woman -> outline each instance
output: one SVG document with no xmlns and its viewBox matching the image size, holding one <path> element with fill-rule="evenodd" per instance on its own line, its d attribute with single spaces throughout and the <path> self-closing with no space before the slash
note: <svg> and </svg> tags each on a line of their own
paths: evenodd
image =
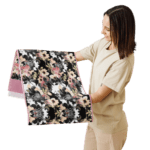
<svg viewBox="0 0 150 150">
<path fill-rule="evenodd" d="M 104 34 L 105 37 L 98 40 L 89 46 L 75 53 L 77 61 L 85 60 L 89 60 L 93 63 L 90 82 L 89 93 L 91 96 L 92 101 L 93 117 L 93 122 L 89 122 L 87 128 L 84 147 L 84 150 L 121 150 L 123 147 L 127 137 L 128 125 L 125 113 L 123 110 L 123 105 L 125 101 L 125 87 L 128 83 L 130 81 L 133 70 L 134 62 L 134 52 L 136 44 L 134 40 L 135 38 L 135 22 L 134 17 L 132 11 L 128 7 L 123 5 L 119 5 L 112 8 L 108 10 L 104 13 L 102 34 Z"/>
</svg>

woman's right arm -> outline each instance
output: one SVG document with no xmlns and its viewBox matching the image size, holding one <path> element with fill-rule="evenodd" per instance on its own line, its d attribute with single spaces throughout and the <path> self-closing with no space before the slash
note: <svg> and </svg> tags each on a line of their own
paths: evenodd
<svg viewBox="0 0 150 150">
<path fill-rule="evenodd" d="M 80 61 L 85 60 L 83 56 L 81 55 L 80 51 L 76 51 L 78 52 L 75 52 L 77 62 L 78 61 Z"/>
</svg>

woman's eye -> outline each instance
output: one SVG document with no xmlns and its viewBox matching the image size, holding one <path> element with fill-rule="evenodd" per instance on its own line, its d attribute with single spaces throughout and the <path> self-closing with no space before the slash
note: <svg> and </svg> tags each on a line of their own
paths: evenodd
<svg viewBox="0 0 150 150">
<path fill-rule="evenodd" d="M 103 28 L 103 24 L 102 22 L 102 26 Z M 108 31 L 111 31 L 109 30 L 105 29 Z"/>
</svg>

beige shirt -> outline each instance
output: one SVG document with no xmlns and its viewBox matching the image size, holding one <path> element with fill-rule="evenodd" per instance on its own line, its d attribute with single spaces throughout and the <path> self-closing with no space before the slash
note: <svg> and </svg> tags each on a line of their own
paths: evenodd
<svg viewBox="0 0 150 150">
<path fill-rule="evenodd" d="M 93 114 L 93 122 L 92 122 L 87 123 L 91 126 L 98 128 L 101 132 L 106 133 L 115 133 L 128 128 L 128 125 L 125 112 L 123 110 L 123 105 L 125 101 L 125 87 L 128 83 L 130 81 L 133 70 L 134 62 L 134 53 L 123 59 L 119 58 L 118 48 L 112 50 L 108 50 L 105 48 L 108 48 L 111 43 L 111 41 L 107 41 L 105 37 L 98 40 L 89 46 L 84 48 L 85 49 L 80 50 L 81 55 L 87 60 L 89 60 L 93 63 L 92 68 L 90 82 L 89 90 L 89 94 L 95 93 L 98 89 L 103 84 L 107 86 L 113 90 L 110 94 L 105 97 L 101 102 L 95 103 L 92 104 Z"/>
</svg>

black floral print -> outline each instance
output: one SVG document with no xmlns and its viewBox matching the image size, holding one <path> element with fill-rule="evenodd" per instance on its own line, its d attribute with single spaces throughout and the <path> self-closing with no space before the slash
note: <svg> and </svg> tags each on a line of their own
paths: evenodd
<svg viewBox="0 0 150 150">
<path fill-rule="evenodd" d="M 28 125 L 39 125 L 54 124 L 75 123 L 92 122 L 92 111 L 90 95 L 85 93 L 82 84 L 78 71 L 78 69 L 75 54 L 74 52 L 56 51 L 43 50 L 31 49 L 17 49 L 16 52 L 15 62 L 13 67 L 13 71 L 11 77 L 13 79 L 22 81 L 24 94 L 28 112 L 28 118 L 29 120 Z"/>
</svg>

